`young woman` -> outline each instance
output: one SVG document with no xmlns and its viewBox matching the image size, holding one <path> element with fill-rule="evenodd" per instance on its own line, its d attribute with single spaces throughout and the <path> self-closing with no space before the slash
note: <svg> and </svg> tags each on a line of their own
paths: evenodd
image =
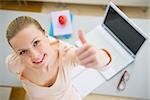
<svg viewBox="0 0 150 100">
<path fill-rule="evenodd" d="M 32 100 L 81 100 L 81 98 L 77 92 L 76 92 L 71 83 L 71 70 L 76 66 L 79 64 L 83 65 L 89 68 L 102 68 L 109 64 L 111 60 L 111 57 L 107 50 L 103 49 L 99 50 L 97 50 L 91 45 L 86 41 L 81 31 L 79 33 L 79 38 L 82 43 L 82 47 L 78 48 L 74 47 L 73 45 L 69 45 L 61 41 L 54 38 L 48 36 L 48 34 L 41 26 L 36 20 L 28 16 L 20 16 L 13 20 L 9 25 L 6 33 L 6 37 L 8 41 L 8 42 L 14 51 L 14 52 L 7 57 L 6 62 L 7 65 L 9 70 L 13 72 L 18 74 L 22 82 L 23 86 L 27 93 L 27 99 Z"/>
</svg>

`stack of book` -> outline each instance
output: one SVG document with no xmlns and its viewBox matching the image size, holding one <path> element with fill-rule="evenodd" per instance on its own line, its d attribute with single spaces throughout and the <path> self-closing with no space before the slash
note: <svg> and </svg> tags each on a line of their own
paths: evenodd
<svg viewBox="0 0 150 100">
<path fill-rule="evenodd" d="M 65 11 L 61 11 L 51 12 L 51 19 L 50 30 L 49 35 L 60 39 L 67 39 L 71 37 L 73 32 L 72 23 L 73 19 L 73 15 L 71 14 L 69 10 L 63 10 Z"/>
</svg>

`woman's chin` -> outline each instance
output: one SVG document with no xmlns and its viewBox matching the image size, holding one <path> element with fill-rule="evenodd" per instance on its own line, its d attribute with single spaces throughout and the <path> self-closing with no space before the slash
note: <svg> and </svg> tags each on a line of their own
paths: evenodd
<svg viewBox="0 0 150 100">
<path fill-rule="evenodd" d="M 42 71 L 44 72 L 48 72 L 48 66 L 44 66 L 43 68 L 42 66 Z"/>
</svg>

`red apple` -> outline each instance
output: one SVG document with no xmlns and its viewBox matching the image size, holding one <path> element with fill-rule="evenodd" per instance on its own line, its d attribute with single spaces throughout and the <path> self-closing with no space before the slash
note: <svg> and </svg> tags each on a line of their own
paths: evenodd
<svg viewBox="0 0 150 100">
<path fill-rule="evenodd" d="M 61 15 L 61 17 L 60 15 L 58 19 L 60 24 L 65 25 L 67 22 L 67 17 L 65 15 Z"/>
</svg>

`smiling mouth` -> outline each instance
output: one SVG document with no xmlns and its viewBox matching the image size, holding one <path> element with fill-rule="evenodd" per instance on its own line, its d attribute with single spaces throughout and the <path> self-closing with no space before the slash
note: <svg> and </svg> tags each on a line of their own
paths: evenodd
<svg viewBox="0 0 150 100">
<path fill-rule="evenodd" d="M 45 57 L 45 53 L 38 61 L 34 61 L 33 63 L 37 64 L 41 64 L 43 61 Z"/>
</svg>

